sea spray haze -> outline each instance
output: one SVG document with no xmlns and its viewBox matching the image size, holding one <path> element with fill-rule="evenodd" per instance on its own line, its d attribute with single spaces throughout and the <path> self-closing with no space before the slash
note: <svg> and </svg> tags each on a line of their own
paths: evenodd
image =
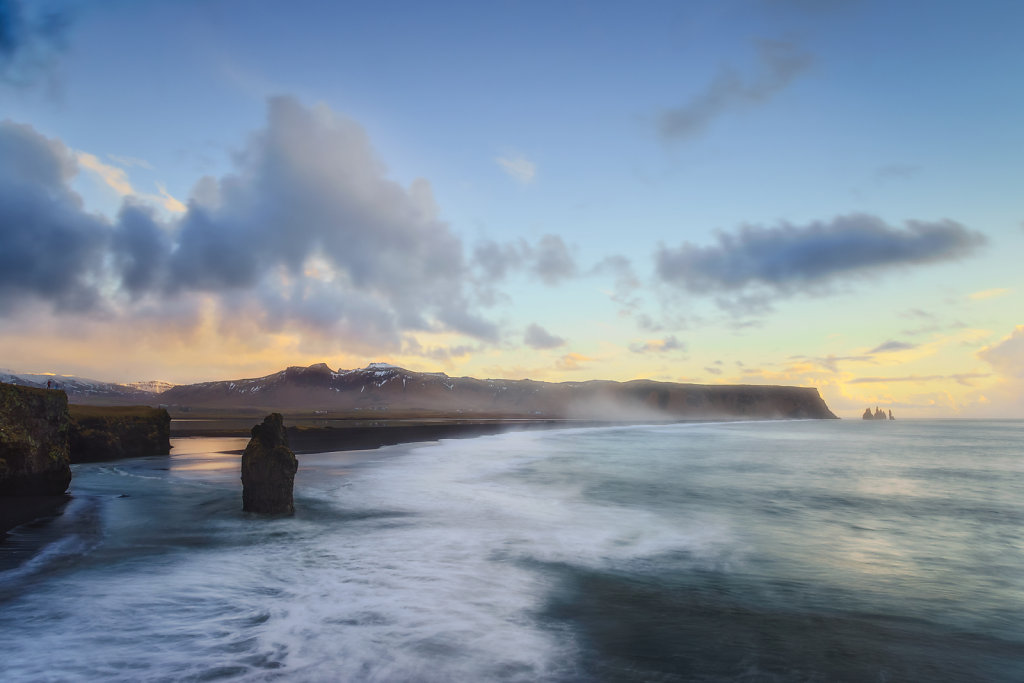
<svg viewBox="0 0 1024 683">
<path fill-rule="evenodd" d="M 8 680 L 222 679 L 226 680 L 787 681 L 1020 681 L 1024 672 L 1024 469 L 1019 461 L 1024 422 L 904 421 L 893 422 L 827 421 L 686 424 L 528 432 L 366 452 L 305 455 L 296 479 L 296 516 L 254 522 L 237 510 L 237 452 L 244 441 L 180 440 L 173 456 L 76 466 L 71 506 L 50 524 L 16 532 L 24 547 L 39 547 L 0 573 L 0 628 L 5 644 L 4 673 Z"/>
</svg>

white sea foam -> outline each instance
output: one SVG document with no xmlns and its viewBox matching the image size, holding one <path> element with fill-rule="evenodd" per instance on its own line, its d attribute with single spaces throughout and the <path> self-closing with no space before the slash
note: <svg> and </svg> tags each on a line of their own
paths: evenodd
<svg viewBox="0 0 1024 683">
<path fill-rule="evenodd" d="M 674 551 L 714 556 L 728 532 L 707 520 L 683 524 L 640 506 L 599 504 L 588 497 L 585 482 L 558 464 L 581 458 L 579 433 L 524 432 L 381 450 L 370 462 L 343 471 L 326 456 L 309 456 L 299 474 L 296 518 L 258 520 L 214 508 L 210 518 L 182 515 L 198 529 L 170 528 L 171 520 L 154 520 L 146 540 L 154 549 L 120 547 L 108 563 L 96 558 L 90 569 L 51 578 L 48 585 L 4 606 L 0 629 L 22 623 L 22 634 L 8 643 L 5 665 L 16 679 L 74 678 L 113 680 L 223 676 L 259 681 L 281 675 L 302 680 L 526 680 L 571 678 L 579 647 L 570 634 L 542 625 L 536 618 L 557 579 L 542 567 L 567 563 L 603 569 Z M 159 479 L 195 486 L 225 485 L 217 472 L 178 470 L 99 468 L 89 470 L 102 488 L 112 474 L 137 482 L 131 500 L 142 500 Z M 199 542 L 199 547 L 181 548 L 184 541 Z"/>
<path fill-rule="evenodd" d="M 985 450 L 952 468 L 950 457 L 980 442 L 960 424 L 925 428 L 906 421 L 886 425 L 892 435 L 865 450 L 860 422 L 806 424 L 697 424 L 519 433 L 367 452 L 300 456 L 295 517 L 260 519 L 241 513 L 237 471 L 185 467 L 154 459 L 76 466 L 73 500 L 58 523 L 74 531 L 13 573 L 0 574 L 0 626 L 3 680 L 287 680 L 316 681 L 585 680 L 614 677 L 623 656 L 643 680 L 657 680 L 679 663 L 682 647 L 697 679 L 730 680 L 762 670 L 788 678 L 761 649 L 739 649 L 746 670 L 720 656 L 723 638 L 763 643 L 757 614 L 765 615 L 795 680 L 814 670 L 829 680 L 848 678 L 853 658 L 835 663 L 829 643 L 841 642 L 868 661 L 883 659 L 903 673 L 924 671 L 933 655 L 988 665 L 986 680 L 1016 680 L 1019 662 L 1006 644 L 1021 644 L 1020 466 L 1021 426 L 984 425 Z M 619 645 L 618 627 L 653 636 L 633 650 Z M 943 633 L 972 634 L 968 639 L 939 640 L 931 651 L 921 647 Z M 199 452 L 177 456 L 191 464 L 219 460 Z M 820 643 L 806 636 L 811 622 L 824 633 Z"/>
</svg>

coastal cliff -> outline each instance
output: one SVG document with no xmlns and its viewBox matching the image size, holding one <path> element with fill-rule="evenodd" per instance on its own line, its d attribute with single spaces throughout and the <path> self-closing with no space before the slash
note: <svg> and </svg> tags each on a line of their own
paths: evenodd
<svg viewBox="0 0 1024 683">
<path fill-rule="evenodd" d="M 72 477 L 69 465 L 69 420 L 67 395 L 62 391 L 31 388 L 0 383 L 0 496 L 53 496 L 63 494 L 67 489 Z"/>
<path fill-rule="evenodd" d="M 304 367 L 293 367 L 265 377 L 176 386 L 160 394 L 160 401 L 177 414 L 211 409 L 268 412 L 308 412 L 331 417 L 361 417 L 369 413 L 375 417 L 456 417 L 538 419 L 579 419 L 607 421 L 706 419 L 836 419 L 815 388 L 760 385 L 705 385 L 643 380 L 623 382 L 600 380 L 555 383 L 542 381 L 451 377 L 443 373 L 416 372 L 385 363 L 373 363 L 363 369 L 335 371 L 322 363 Z"/>
<path fill-rule="evenodd" d="M 101 407 L 72 405 L 70 412 L 71 417 L 70 434 L 70 456 L 73 463 L 109 460 L 131 457 L 168 454 L 170 450 L 170 417 L 165 409 L 143 406 L 121 407 Z"/>
</svg>

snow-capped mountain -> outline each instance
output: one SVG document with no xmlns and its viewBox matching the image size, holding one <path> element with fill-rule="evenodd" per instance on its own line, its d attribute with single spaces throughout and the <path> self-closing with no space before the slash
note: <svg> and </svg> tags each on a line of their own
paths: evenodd
<svg viewBox="0 0 1024 683">
<path fill-rule="evenodd" d="M 526 380 L 480 379 L 416 372 L 387 363 L 372 363 L 365 368 L 336 371 L 321 363 L 305 367 L 294 366 L 264 377 L 176 386 L 160 394 L 160 402 L 179 407 L 231 409 L 299 410 L 341 415 L 361 411 L 393 415 L 410 414 L 522 417 L 567 417 L 609 420 L 633 420 L 688 417 L 834 417 L 814 388 L 753 386 L 698 385 L 636 380 L 629 382 L 600 381 L 550 383 Z"/>
<path fill-rule="evenodd" d="M 729 417 L 772 417 L 805 418 L 834 417 L 814 388 L 749 385 L 696 385 L 639 380 L 620 382 L 599 380 L 555 383 L 527 380 L 481 379 L 411 371 L 388 363 L 372 363 L 363 368 L 336 371 L 322 363 L 304 367 L 294 366 L 263 377 L 172 386 L 159 382 L 141 382 L 125 385 L 63 375 L 0 371 L 0 381 L 45 388 L 49 386 L 67 391 L 71 403 L 168 405 L 172 411 L 195 409 L 310 412 L 330 415 L 503 417 L 534 418 L 574 418 L 604 420 L 630 420 Z"/>
<path fill-rule="evenodd" d="M 0 382 L 40 388 L 50 388 L 63 390 L 68 394 L 69 400 L 74 403 L 107 403 L 114 404 L 135 403 L 148 404 L 153 403 L 157 392 L 130 385 L 125 385 L 69 375 L 50 373 L 29 373 L 0 369 Z M 150 383 L 143 382 L 135 384 L 145 385 Z"/>
<path fill-rule="evenodd" d="M 159 394 L 177 385 L 169 382 L 156 380 L 131 382 L 124 385 L 128 387 L 149 393 L 155 394 Z"/>
</svg>

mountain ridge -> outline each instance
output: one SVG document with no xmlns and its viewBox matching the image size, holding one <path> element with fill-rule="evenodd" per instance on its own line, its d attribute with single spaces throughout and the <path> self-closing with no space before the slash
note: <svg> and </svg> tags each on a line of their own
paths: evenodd
<svg viewBox="0 0 1024 683">
<path fill-rule="evenodd" d="M 305 412 L 333 417 L 390 416 L 394 415 L 581 419 L 613 421 L 736 418 L 836 418 L 815 388 L 771 385 L 707 385 L 639 379 L 627 381 L 593 380 L 556 382 L 453 377 L 443 372 L 416 372 L 385 362 L 373 362 L 363 368 L 334 370 L 325 363 L 288 367 L 283 370 L 260 377 L 176 385 L 156 381 L 119 384 L 64 375 L 0 371 L 0 381 L 45 388 L 48 381 L 67 392 L 71 403 L 123 405 L 137 403 L 166 406 L 174 412 L 243 410 Z"/>
<path fill-rule="evenodd" d="M 835 418 L 815 388 L 756 385 L 708 385 L 665 382 L 643 379 L 620 382 L 609 380 L 566 381 L 556 383 L 532 380 L 480 379 L 469 377 L 452 377 L 443 372 L 419 373 L 387 363 L 371 363 L 364 368 L 334 371 L 325 362 L 306 366 L 293 366 L 263 377 L 197 383 L 173 387 L 158 395 L 160 402 L 171 406 L 214 409 L 238 408 L 311 411 L 323 414 L 381 413 L 412 412 L 444 414 L 618 420 L 738 417 L 771 418 Z"/>
</svg>

